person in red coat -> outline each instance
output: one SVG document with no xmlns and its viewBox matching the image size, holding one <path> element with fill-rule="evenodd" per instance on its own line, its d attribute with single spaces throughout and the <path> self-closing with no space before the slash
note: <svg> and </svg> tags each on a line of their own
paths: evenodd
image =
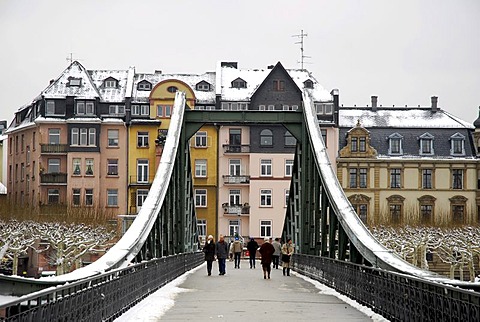
<svg viewBox="0 0 480 322">
<path fill-rule="evenodd" d="M 264 242 L 260 247 L 259 252 L 261 255 L 261 261 L 264 277 L 264 279 L 267 279 L 267 275 L 270 280 L 271 264 L 273 255 L 275 251 L 275 250 L 273 246 L 269 241 L 269 237 L 265 237 Z"/>
</svg>

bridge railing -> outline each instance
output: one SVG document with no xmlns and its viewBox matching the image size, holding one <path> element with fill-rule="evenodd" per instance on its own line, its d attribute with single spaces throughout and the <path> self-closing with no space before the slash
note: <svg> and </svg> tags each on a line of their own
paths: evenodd
<svg viewBox="0 0 480 322">
<path fill-rule="evenodd" d="M 480 321 L 480 293 L 472 290 L 467 290 L 407 275 L 323 257 L 308 255 L 294 254 L 293 264 L 296 271 L 333 288 L 339 292 L 370 308 L 387 319 L 395 321 Z"/>
<path fill-rule="evenodd" d="M 203 263 L 203 252 L 180 254 L 151 260 L 124 268 L 115 270 L 65 285 L 53 287 L 23 296 L 16 300 L 0 306 L 0 321 L 112 321 L 147 296 L 187 271 Z"/>
</svg>

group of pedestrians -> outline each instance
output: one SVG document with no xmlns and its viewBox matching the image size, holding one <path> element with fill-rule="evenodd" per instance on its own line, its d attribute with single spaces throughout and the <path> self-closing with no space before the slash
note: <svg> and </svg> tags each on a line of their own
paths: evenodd
<svg viewBox="0 0 480 322">
<path fill-rule="evenodd" d="M 247 244 L 247 250 L 249 253 L 249 259 L 250 269 L 256 269 L 256 253 L 258 249 L 261 256 L 261 262 L 264 279 L 270 279 L 272 263 L 274 269 L 278 269 L 281 257 L 284 276 L 290 276 L 291 256 L 295 249 L 290 238 L 282 246 L 278 237 L 270 244 L 270 238 L 265 237 L 263 243 L 260 247 L 253 237 Z M 218 259 L 219 275 L 226 275 L 226 261 L 228 257 L 229 247 L 223 235 L 219 235 L 219 240 L 215 243 L 212 235 L 209 235 L 205 244 L 203 250 L 207 264 L 207 275 L 211 277 L 213 260 Z M 231 245 L 230 252 L 233 253 L 235 269 L 240 269 L 240 260 L 243 249 L 242 243 L 237 236 Z"/>
</svg>

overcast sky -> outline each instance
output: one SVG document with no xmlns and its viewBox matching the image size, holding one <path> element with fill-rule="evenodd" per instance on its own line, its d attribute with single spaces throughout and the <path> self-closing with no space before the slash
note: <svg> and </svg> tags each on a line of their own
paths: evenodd
<svg viewBox="0 0 480 322">
<path fill-rule="evenodd" d="M 305 66 L 327 90 L 339 88 L 341 104 L 363 106 L 370 105 L 370 96 L 377 95 L 379 104 L 386 106 L 430 106 L 430 96 L 439 96 L 439 106 L 466 121 L 473 122 L 477 118 L 480 101 L 480 0 L 327 0 L 255 0 L 230 1 L 226 0 L 178 0 L 174 1 L 144 0 L 86 0 L 78 1 L 56 0 L 31 1 L 13 0 L 0 0 L 0 118 L 10 121 L 18 108 L 28 103 L 48 85 L 49 80 L 57 77 L 68 65 L 67 56 L 71 53 L 88 69 L 126 69 L 133 64 L 138 72 L 199 73 L 214 71 L 216 62 L 220 60 L 238 61 L 240 68 L 264 68 L 279 61 L 287 68 L 300 68 L 300 47 L 296 36 L 303 29 L 308 36 L 304 39 L 304 53 L 307 57 Z"/>
</svg>

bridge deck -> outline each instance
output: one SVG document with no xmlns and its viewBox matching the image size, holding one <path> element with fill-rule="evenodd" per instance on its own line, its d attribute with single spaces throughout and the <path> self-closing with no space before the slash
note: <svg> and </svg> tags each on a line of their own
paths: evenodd
<svg viewBox="0 0 480 322">
<path fill-rule="evenodd" d="M 142 301 L 121 316 L 117 321 L 248 321 L 371 321 L 372 317 L 368 316 L 349 304 L 332 295 L 325 294 L 312 283 L 293 272 L 290 277 L 284 277 L 281 268 L 277 270 L 272 270 L 271 279 L 263 280 L 263 274 L 258 260 L 255 269 L 249 269 L 248 261 L 242 260 L 240 269 L 233 269 L 233 262 L 227 262 L 227 274 L 219 277 L 217 262 L 213 264 L 212 276 L 207 276 L 205 263 L 162 288 Z M 378 314 L 368 313 L 376 320 L 383 320 Z M 363 308 L 367 313 L 370 309 Z"/>
</svg>

